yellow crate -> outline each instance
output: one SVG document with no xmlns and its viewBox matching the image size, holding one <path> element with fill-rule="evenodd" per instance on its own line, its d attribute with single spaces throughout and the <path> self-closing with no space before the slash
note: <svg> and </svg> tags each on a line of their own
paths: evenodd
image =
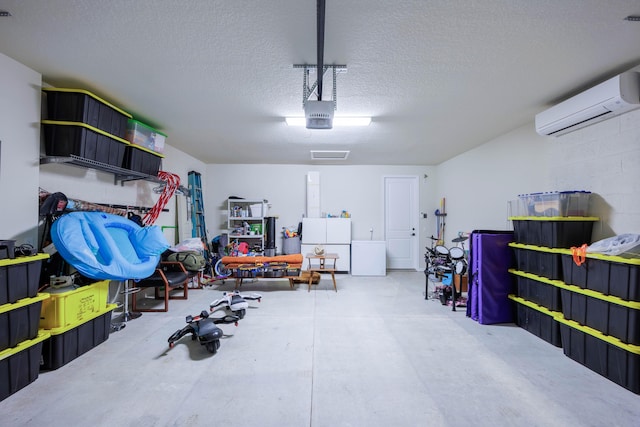
<svg viewBox="0 0 640 427">
<path fill-rule="evenodd" d="M 92 318 L 98 313 L 103 312 L 107 306 L 109 294 L 109 280 L 105 280 L 93 284 L 69 291 L 57 293 L 50 292 L 50 298 L 43 301 L 39 325 L 40 328 L 47 329 L 63 328 L 72 325 L 78 325 Z"/>
</svg>

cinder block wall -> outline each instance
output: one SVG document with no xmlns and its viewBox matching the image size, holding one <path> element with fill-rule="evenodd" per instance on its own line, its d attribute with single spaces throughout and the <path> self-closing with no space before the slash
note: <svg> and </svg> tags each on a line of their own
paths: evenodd
<svg viewBox="0 0 640 427">
<path fill-rule="evenodd" d="M 597 194 L 592 199 L 592 212 L 602 220 L 594 227 L 593 241 L 623 233 L 640 233 L 640 109 L 622 115 L 559 137 L 551 139 L 548 154 L 550 182 L 555 189 L 589 190 Z"/>
</svg>

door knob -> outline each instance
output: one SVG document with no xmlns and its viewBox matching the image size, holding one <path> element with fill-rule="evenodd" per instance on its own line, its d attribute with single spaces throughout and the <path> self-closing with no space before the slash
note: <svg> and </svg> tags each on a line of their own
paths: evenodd
<svg viewBox="0 0 640 427">
<path fill-rule="evenodd" d="M 415 233 L 410 234 L 413 236 L 415 236 Z"/>
</svg>

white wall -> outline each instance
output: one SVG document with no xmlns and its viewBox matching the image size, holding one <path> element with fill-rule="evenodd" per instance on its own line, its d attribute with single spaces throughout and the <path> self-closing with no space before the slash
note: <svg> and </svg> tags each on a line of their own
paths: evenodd
<svg viewBox="0 0 640 427">
<path fill-rule="evenodd" d="M 210 239 L 226 229 L 225 201 L 229 195 L 270 200 L 271 215 L 278 216 L 277 227 L 297 226 L 305 211 L 305 178 L 308 171 L 319 171 L 321 182 L 321 211 L 338 215 L 344 208 L 353 215 L 353 239 L 370 239 L 369 229 L 374 228 L 373 239 L 383 239 L 383 202 L 382 177 L 386 175 L 414 175 L 420 178 L 420 212 L 428 212 L 428 220 L 421 219 L 420 246 L 428 244 L 427 237 L 436 232 L 433 212 L 438 208 L 441 196 L 447 199 L 447 241 L 455 237 L 458 231 L 509 228 L 507 202 L 522 193 L 558 190 L 588 190 L 594 192 L 593 214 L 603 219 L 595 230 L 594 239 L 629 232 L 640 233 L 640 109 L 557 138 L 538 136 L 534 131 L 532 122 L 435 167 L 415 166 L 208 165 L 172 147 L 170 134 L 162 169 L 179 174 L 185 187 L 189 170 L 201 172 L 207 224 Z M 41 75 L 0 53 L 0 194 L 5 202 L 0 229 L 0 239 L 18 239 L 19 243 L 37 241 L 37 192 L 39 186 L 49 191 L 60 191 L 71 197 L 98 203 L 152 206 L 159 196 L 151 191 L 157 185 L 143 180 L 115 186 L 112 174 L 63 165 L 38 165 L 40 129 Z M 186 198 L 179 196 L 181 237 L 190 237 L 191 225 L 186 217 Z M 176 210 L 172 201 L 158 220 L 157 225 L 176 225 Z"/>
<path fill-rule="evenodd" d="M 182 186 L 188 189 L 188 172 L 195 171 L 201 173 L 201 178 L 203 190 L 203 195 L 207 185 L 206 174 L 206 165 L 199 160 L 169 145 L 165 145 L 165 158 L 163 162 L 163 170 L 176 174 L 180 176 Z M 178 233 L 175 237 L 175 241 L 178 242 L 186 238 L 190 238 L 192 234 L 192 230 L 191 217 L 186 215 L 192 211 L 187 211 L 187 204 L 191 202 L 185 195 L 176 195 L 167 207 L 170 212 L 161 214 L 157 223 L 160 225 L 169 225 L 176 224 L 179 228 Z M 176 202 L 178 207 L 178 212 L 176 212 Z"/>
<path fill-rule="evenodd" d="M 4 201 L 0 229 L 0 239 L 16 239 L 20 243 L 29 243 L 37 245 L 39 236 L 38 227 L 38 187 L 51 192 L 61 192 L 71 198 L 97 203 L 152 207 L 160 196 L 152 191 L 158 184 L 147 181 L 134 181 L 115 185 L 113 174 L 62 164 L 39 165 L 39 157 L 44 151 L 41 139 L 41 75 L 8 57 L 0 53 L 0 152 L 0 195 Z M 183 186 L 188 187 L 188 172 L 195 169 L 203 174 L 203 189 L 206 185 L 204 163 L 172 147 L 170 134 L 166 147 L 162 169 L 180 175 Z M 167 205 L 168 212 L 162 213 L 155 224 L 162 226 L 172 226 L 176 224 L 176 198 L 183 222 L 180 232 L 181 237 L 191 237 L 191 226 L 186 215 L 186 197 L 178 196 Z M 176 238 L 174 231 L 170 230 L 167 238 Z"/>
<path fill-rule="evenodd" d="M 477 229 L 504 230 L 511 230 L 512 226 L 508 219 L 508 201 L 517 199 L 518 194 L 548 190 L 546 155 L 549 145 L 535 133 L 532 125 L 527 125 L 510 132 L 441 164 L 437 168 L 438 181 L 437 190 L 437 198 L 446 197 L 446 219 L 445 242 L 449 245 L 459 232 L 469 232 Z"/>
<path fill-rule="evenodd" d="M 8 57 L 0 53 L 0 196 L 2 200 L 2 211 L 0 225 L 0 240 L 17 240 L 16 244 L 27 243 L 37 245 L 38 203 L 38 161 L 40 129 L 40 97 L 41 75 Z"/>
<path fill-rule="evenodd" d="M 458 232 L 468 232 L 477 229 L 510 230 L 508 203 L 520 194 L 543 191 L 585 190 L 593 192 L 592 214 L 602 219 L 594 228 L 593 241 L 625 232 L 640 233 L 640 114 L 638 110 L 557 138 L 541 136 L 535 133 L 533 121 L 435 167 L 419 166 L 395 167 L 379 166 L 235 165 L 207 165 L 207 190 L 204 194 L 210 239 L 226 229 L 225 200 L 232 195 L 248 198 L 267 199 L 272 206 L 271 214 L 279 217 L 277 227 L 296 226 L 305 211 L 305 176 L 308 171 L 319 171 L 321 182 L 321 211 L 337 214 L 344 208 L 353 215 L 353 239 L 369 239 L 369 227 L 374 227 L 374 239 L 383 239 L 382 175 L 417 175 L 420 179 L 420 212 L 428 212 L 428 220 L 421 219 L 420 248 L 429 244 L 428 236 L 436 233 L 434 217 L 440 198 L 445 197 L 447 210 L 445 242 L 449 245 Z"/>
<path fill-rule="evenodd" d="M 594 192 L 592 207 L 592 213 L 602 219 L 594 228 L 593 241 L 616 235 L 626 233 L 640 233 L 640 109 L 625 114 L 556 138 L 540 138 L 549 140 L 550 149 L 546 160 L 549 166 L 550 187 L 556 189 L 582 189 Z"/>
<path fill-rule="evenodd" d="M 276 224 L 279 232 L 283 227 L 297 226 L 306 210 L 306 174 L 310 171 L 318 171 L 320 175 L 320 199 L 321 211 L 330 214 L 339 214 L 344 209 L 352 215 L 352 239 L 357 240 L 367 240 L 371 238 L 370 228 L 374 229 L 373 240 L 384 239 L 383 194 L 383 175 L 410 175 L 420 177 L 420 212 L 432 212 L 437 208 L 433 203 L 435 196 L 434 167 L 422 166 L 381 166 L 275 165 L 208 165 L 207 170 L 207 189 L 204 195 L 206 218 L 210 239 L 226 230 L 226 201 L 229 196 L 237 196 L 249 199 L 267 199 L 271 206 L 269 215 L 278 217 Z M 430 214 L 427 220 L 421 219 L 420 242 L 424 242 L 426 237 L 432 233 L 433 218 Z M 280 253 L 282 246 L 280 232 L 276 244 Z"/>
<path fill-rule="evenodd" d="M 149 207 L 153 207 L 160 195 L 152 190 L 160 184 L 143 180 L 131 181 L 116 185 L 112 174 L 89 169 L 61 164 L 50 164 L 40 166 L 40 186 L 50 192 L 63 192 L 67 197 L 95 203 Z M 155 225 L 162 226 L 176 226 L 176 199 L 180 213 L 180 218 L 182 222 L 178 224 L 180 236 L 176 236 L 174 228 L 165 232 L 170 244 L 191 236 L 191 225 L 186 215 L 187 198 L 179 195 L 171 199 L 165 208 L 169 212 L 163 212 L 156 221 Z M 188 172 L 192 170 L 203 171 L 205 167 L 204 163 L 182 152 L 167 144 L 161 169 L 179 175 L 183 186 L 188 188 Z"/>
<path fill-rule="evenodd" d="M 495 139 L 439 165 L 437 169 L 437 197 L 447 197 L 447 243 L 459 232 L 477 229 L 511 229 L 511 224 L 507 220 L 507 202 L 516 198 L 518 194 L 545 191 L 564 191 L 583 190 L 592 192 L 591 214 L 602 219 L 595 225 L 592 241 L 624 233 L 640 233 L 640 110 L 636 110 L 559 137 L 544 137 L 535 133 L 533 122 Z"/>
</svg>

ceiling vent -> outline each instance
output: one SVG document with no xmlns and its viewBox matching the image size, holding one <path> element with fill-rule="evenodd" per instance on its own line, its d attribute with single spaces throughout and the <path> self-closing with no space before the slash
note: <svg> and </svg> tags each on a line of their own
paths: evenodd
<svg viewBox="0 0 640 427">
<path fill-rule="evenodd" d="M 311 160 L 346 160 L 350 152 L 349 150 L 337 151 L 339 150 L 311 150 Z"/>
</svg>

